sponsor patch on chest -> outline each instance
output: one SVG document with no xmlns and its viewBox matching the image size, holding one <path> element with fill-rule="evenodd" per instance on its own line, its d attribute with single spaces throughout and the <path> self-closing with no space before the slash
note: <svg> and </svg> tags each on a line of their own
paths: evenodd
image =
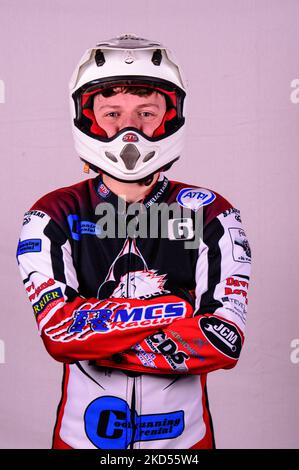
<svg viewBox="0 0 299 470">
<path fill-rule="evenodd" d="M 207 189 L 201 188 L 184 188 L 180 190 L 177 196 L 177 202 L 182 206 L 190 209 L 196 212 L 199 208 L 212 203 L 216 199 L 216 195 L 211 191 Z"/>
</svg>

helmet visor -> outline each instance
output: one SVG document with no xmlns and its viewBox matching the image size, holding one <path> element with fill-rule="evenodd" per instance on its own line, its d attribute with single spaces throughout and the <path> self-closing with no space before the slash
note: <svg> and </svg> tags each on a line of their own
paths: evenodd
<svg viewBox="0 0 299 470">
<path fill-rule="evenodd" d="M 184 123 L 185 119 L 183 115 L 183 104 L 185 96 L 185 92 L 181 89 L 168 81 L 149 77 L 126 77 L 108 78 L 95 80 L 84 85 L 74 92 L 72 96 L 75 104 L 76 114 L 74 121 L 75 125 L 83 132 L 91 137 L 104 142 L 108 142 L 114 139 L 125 130 L 133 130 L 138 132 L 149 141 L 157 141 L 169 136 L 178 130 Z M 133 121 L 127 120 L 119 120 L 116 126 L 107 128 L 105 119 L 102 119 L 98 111 L 97 103 L 101 100 L 101 103 L 106 105 L 109 122 L 115 118 L 117 122 L 119 109 L 122 113 L 127 114 L 131 111 L 121 106 L 121 101 L 116 97 L 120 94 L 130 94 L 140 98 L 142 100 L 135 99 L 134 102 L 139 102 L 154 101 L 147 98 L 155 95 L 157 102 L 163 103 L 162 114 L 157 114 L 156 120 L 153 120 L 152 124 L 150 133 L 139 123 L 138 119 Z M 146 120 L 151 119 L 150 113 L 145 111 L 142 115 Z M 113 105 L 109 110 L 109 104 L 112 102 L 111 97 L 113 97 Z M 120 106 L 114 106 L 119 102 Z M 121 122 L 126 122 L 123 126 Z M 115 111 L 114 108 L 120 108 Z M 139 105 L 140 109 L 143 105 Z"/>
</svg>

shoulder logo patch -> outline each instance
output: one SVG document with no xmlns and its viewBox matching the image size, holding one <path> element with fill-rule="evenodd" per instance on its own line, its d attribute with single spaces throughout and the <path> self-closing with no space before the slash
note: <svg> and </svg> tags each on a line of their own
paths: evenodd
<svg viewBox="0 0 299 470">
<path fill-rule="evenodd" d="M 196 212 L 199 208 L 212 203 L 216 199 L 216 195 L 211 191 L 206 189 L 200 188 L 184 188 L 180 190 L 177 196 L 177 202 L 182 206 L 191 209 Z"/>
</svg>

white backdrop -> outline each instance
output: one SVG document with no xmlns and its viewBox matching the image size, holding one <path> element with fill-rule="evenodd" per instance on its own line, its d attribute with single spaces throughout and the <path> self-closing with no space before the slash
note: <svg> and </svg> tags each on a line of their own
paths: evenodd
<svg viewBox="0 0 299 470">
<path fill-rule="evenodd" d="M 188 135 L 184 157 L 169 173 L 170 178 L 216 190 L 239 208 L 254 255 L 246 344 L 236 369 L 211 373 L 208 379 L 210 403 L 218 448 L 293 448 L 299 445 L 299 403 L 298 399 L 299 353 L 294 352 L 291 360 L 291 341 L 299 337 L 299 316 L 297 303 L 298 235 L 298 148 L 299 93 L 290 85 L 299 86 L 299 0 L 187 0 L 181 3 L 170 0 L 88 0 L 0 0 L 0 127 L 2 223 L 0 253 L 1 257 L 0 392 L 0 448 L 49 448 L 61 386 L 62 366 L 48 356 L 38 335 L 33 315 L 22 285 L 16 263 L 15 254 L 23 214 L 39 197 L 53 189 L 75 183 L 84 178 L 81 165 L 73 148 L 68 110 L 68 80 L 77 61 L 85 50 L 100 40 L 128 32 L 159 40 L 174 50 L 184 69 L 189 83 Z"/>
</svg>

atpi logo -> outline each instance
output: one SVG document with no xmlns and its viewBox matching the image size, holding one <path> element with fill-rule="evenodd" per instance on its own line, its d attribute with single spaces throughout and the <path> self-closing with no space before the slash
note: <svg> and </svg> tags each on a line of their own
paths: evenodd
<svg viewBox="0 0 299 470">
<path fill-rule="evenodd" d="M 201 188 L 185 188 L 181 190 L 177 196 L 177 200 L 180 205 L 188 208 L 196 212 L 200 207 L 207 205 L 211 203 L 216 199 L 216 195 L 211 191 Z"/>
<path fill-rule="evenodd" d="M 139 140 L 138 136 L 136 134 L 132 133 L 128 133 L 124 135 L 122 139 L 124 143 L 125 142 L 138 142 Z"/>
</svg>

